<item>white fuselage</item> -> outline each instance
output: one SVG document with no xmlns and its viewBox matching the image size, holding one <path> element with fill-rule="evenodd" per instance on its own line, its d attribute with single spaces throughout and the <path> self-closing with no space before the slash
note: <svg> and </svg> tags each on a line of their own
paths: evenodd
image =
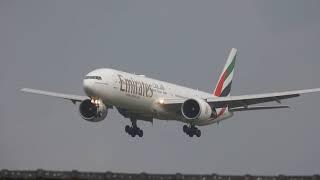
<svg viewBox="0 0 320 180">
<path fill-rule="evenodd" d="M 97 99 L 101 99 L 104 104 L 127 110 L 129 113 L 142 114 L 153 118 L 165 120 L 175 120 L 184 122 L 188 122 L 181 114 L 177 115 L 177 113 L 163 109 L 159 103 L 160 99 L 184 99 L 195 98 L 195 97 L 203 99 L 214 95 L 208 93 L 177 85 L 166 82 L 148 78 L 142 75 L 137 75 L 112 69 L 97 69 L 87 74 L 86 78 L 83 80 L 83 84 L 85 92 L 90 98 Z M 226 109 L 217 109 L 217 114 L 221 113 L 217 118 L 212 118 L 205 121 L 195 121 L 195 125 L 208 125 L 232 117 L 233 114 Z M 98 78 L 87 78 L 89 77 L 100 77 Z"/>
</svg>

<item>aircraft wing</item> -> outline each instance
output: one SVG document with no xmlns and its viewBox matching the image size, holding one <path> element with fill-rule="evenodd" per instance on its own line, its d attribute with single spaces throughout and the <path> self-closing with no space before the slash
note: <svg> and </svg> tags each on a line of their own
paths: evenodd
<svg viewBox="0 0 320 180">
<path fill-rule="evenodd" d="M 64 99 L 70 100 L 74 103 L 78 102 L 82 102 L 84 100 L 89 98 L 85 96 L 72 95 L 70 94 L 65 94 L 53 92 L 40 90 L 27 88 L 23 88 L 22 90 L 21 88 L 21 91 L 35 94 L 42 95 L 50 96 Z"/>
<path fill-rule="evenodd" d="M 249 105 L 258 104 L 262 103 L 275 101 L 276 102 L 281 103 L 281 100 L 286 99 L 297 97 L 298 97 L 302 94 L 318 92 L 320 92 L 320 88 L 316 88 L 318 89 L 309 89 L 293 91 L 289 91 L 272 93 L 261 94 L 245 95 L 239 96 L 219 97 L 215 97 L 207 98 L 206 101 L 212 106 L 217 108 L 222 107 L 228 106 L 229 108 L 244 107 L 248 107 Z"/>
<path fill-rule="evenodd" d="M 242 107 L 232 108 L 228 110 L 232 112 L 245 111 L 260 110 L 265 110 L 269 109 L 267 110 L 274 109 L 286 109 L 291 107 L 289 106 L 254 106 L 250 107 Z"/>
<path fill-rule="evenodd" d="M 281 100 L 286 99 L 297 97 L 303 94 L 318 92 L 320 92 L 320 88 L 316 88 L 318 89 L 309 89 L 293 91 L 278 92 L 272 93 L 261 94 L 243 95 L 239 96 L 219 97 L 212 97 L 204 98 L 204 99 L 211 107 L 220 108 L 228 106 L 230 108 L 228 109 L 233 109 L 236 111 L 254 110 L 248 108 L 249 105 L 253 105 L 258 104 L 275 101 L 276 102 L 281 103 Z M 164 99 L 162 104 L 167 105 L 176 105 L 181 104 L 186 100 L 182 99 Z M 286 106 L 282 107 L 276 107 L 278 106 L 274 107 L 257 107 L 259 108 L 252 107 L 256 110 L 263 109 L 270 109 L 287 108 Z M 240 108 L 238 107 L 243 107 L 243 109 L 237 109 L 235 108 Z"/>
</svg>

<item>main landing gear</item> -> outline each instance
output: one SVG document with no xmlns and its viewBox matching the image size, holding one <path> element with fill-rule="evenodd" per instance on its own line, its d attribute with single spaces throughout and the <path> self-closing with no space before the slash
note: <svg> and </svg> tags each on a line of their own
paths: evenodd
<svg viewBox="0 0 320 180">
<path fill-rule="evenodd" d="M 201 132 L 198 128 L 193 125 L 189 125 L 188 127 L 188 125 L 184 125 L 183 128 L 183 132 L 184 132 L 188 135 L 190 136 L 188 137 L 193 137 L 195 134 L 198 138 L 199 137 L 201 136 Z"/>
<path fill-rule="evenodd" d="M 143 130 L 142 130 L 138 127 L 137 126 L 137 120 L 135 119 L 131 119 L 132 125 L 133 126 L 126 125 L 125 128 L 126 133 L 127 133 L 133 137 L 135 137 L 137 134 L 139 137 L 143 137 Z"/>
</svg>

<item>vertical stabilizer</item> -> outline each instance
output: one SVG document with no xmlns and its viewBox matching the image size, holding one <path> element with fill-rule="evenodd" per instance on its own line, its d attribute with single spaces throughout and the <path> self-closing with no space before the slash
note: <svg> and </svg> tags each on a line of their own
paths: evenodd
<svg viewBox="0 0 320 180">
<path fill-rule="evenodd" d="M 232 81 L 234 73 L 235 61 L 236 61 L 237 49 L 233 48 L 232 48 L 230 52 L 226 63 L 220 76 L 217 84 L 213 93 L 213 95 L 219 97 L 223 97 L 230 96 Z"/>
</svg>

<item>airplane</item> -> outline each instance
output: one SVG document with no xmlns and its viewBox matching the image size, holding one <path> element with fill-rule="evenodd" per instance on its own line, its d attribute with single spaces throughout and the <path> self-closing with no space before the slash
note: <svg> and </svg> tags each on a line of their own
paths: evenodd
<svg viewBox="0 0 320 180">
<path fill-rule="evenodd" d="M 24 92 L 55 97 L 72 101 L 74 104 L 79 103 L 79 111 L 82 118 L 87 121 L 92 122 L 100 122 L 106 118 L 109 109 L 117 109 L 120 114 L 131 121 L 131 126 L 125 125 L 125 132 L 133 137 L 138 136 L 143 137 L 143 130 L 137 126 L 137 120 L 152 122 L 154 119 L 163 120 L 174 120 L 184 123 L 182 130 L 186 134 L 191 137 L 195 136 L 200 137 L 201 133 L 197 126 L 204 126 L 214 124 L 232 117 L 235 112 L 255 110 L 282 109 L 291 107 L 285 105 L 265 106 L 255 106 L 258 104 L 269 102 L 276 102 L 281 104 L 281 100 L 297 97 L 303 94 L 310 93 L 319 92 L 320 88 L 258 94 L 231 96 L 231 88 L 237 54 L 237 49 L 232 48 L 230 52 L 225 65 L 214 90 L 213 93 L 209 93 L 154 79 L 141 75 L 133 74 L 109 68 L 104 68 L 93 70 L 86 75 L 83 80 L 83 85 L 84 91 L 87 96 L 82 96 L 25 88 L 20 90 Z"/>
</svg>

